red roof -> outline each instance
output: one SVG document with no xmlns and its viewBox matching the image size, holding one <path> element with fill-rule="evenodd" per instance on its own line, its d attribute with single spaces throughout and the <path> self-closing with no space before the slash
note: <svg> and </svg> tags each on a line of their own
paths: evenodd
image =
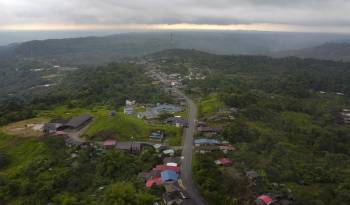
<svg viewBox="0 0 350 205">
<path fill-rule="evenodd" d="M 162 185 L 163 183 L 162 179 L 160 178 L 162 177 L 154 177 L 154 178 L 147 180 L 146 185 L 146 187 L 150 188 L 155 184 L 158 186 Z"/>
<path fill-rule="evenodd" d="M 161 171 L 166 171 L 170 170 L 171 171 L 180 172 L 180 168 L 178 167 L 171 166 L 161 165 L 157 165 L 154 169 L 154 170 Z"/>
<path fill-rule="evenodd" d="M 258 197 L 258 199 L 262 200 L 264 203 L 268 205 L 272 203 L 273 201 L 274 200 L 270 197 L 266 195 L 262 195 Z"/>
<path fill-rule="evenodd" d="M 228 158 L 222 158 L 220 159 L 219 160 L 220 164 L 223 165 L 231 165 L 232 164 L 232 160 L 231 160 Z"/>
<path fill-rule="evenodd" d="M 112 146 L 116 145 L 116 140 L 107 140 L 103 142 L 103 145 L 106 146 Z"/>
<path fill-rule="evenodd" d="M 57 131 L 56 130 L 55 135 L 65 135 L 66 133 L 62 131 Z"/>
</svg>

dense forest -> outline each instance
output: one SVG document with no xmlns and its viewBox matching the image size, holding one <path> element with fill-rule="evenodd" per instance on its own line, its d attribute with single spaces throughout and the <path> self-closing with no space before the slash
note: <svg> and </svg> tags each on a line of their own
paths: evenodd
<svg viewBox="0 0 350 205">
<path fill-rule="evenodd" d="M 227 140 L 237 147 L 238 151 L 226 155 L 234 159 L 234 168 L 242 171 L 255 170 L 259 173 L 259 178 L 256 186 L 245 189 L 248 182 L 233 177 L 232 181 L 227 180 L 227 174 L 217 167 L 213 162 L 220 154 L 214 153 L 204 156 L 196 155 L 194 169 L 196 178 L 203 195 L 212 204 L 235 204 L 250 203 L 245 197 L 251 193 L 261 194 L 271 192 L 286 193 L 295 199 L 295 204 L 305 205 L 314 204 L 321 205 L 325 204 L 344 205 L 350 200 L 350 163 L 350 125 L 337 124 L 337 112 L 345 108 L 349 108 L 350 80 L 350 64 L 336 62 L 293 58 L 277 59 L 255 56 L 220 56 L 189 50 L 171 50 L 166 52 L 153 55 L 149 58 L 158 63 L 169 73 L 168 67 L 181 67 L 180 72 L 184 72 L 184 68 L 191 70 L 196 68 L 207 76 L 206 80 L 186 80 L 187 93 L 198 99 L 205 99 L 215 94 L 217 100 L 214 104 L 237 108 L 239 111 L 232 122 L 226 123 L 224 132 L 218 137 L 223 140 Z"/>
<path fill-rule="evenodd" d="M 96 204 L 135 205 L 148 205 L 153 203 L 157 199 L 156 194 L 153 190 L 145 190 L 143 183 L 137 179 L 137 174 L 144 169 L 150 169 L 156 162 L 160 160 L 155 153 L 148 151 L 139 156 L 133 156 L 125 154 L 121 152 L 110 150 L 97 150 L 92 147 L 87 149 L 69 148 L 66 147 L 63 138 L 51 137 L 41 138 L 39 143 L 34 139 L 26 139 L 16 138 L 1 134 L 0 140 L 1 144 L 0 149 L 0 204 L 14 204 L 18 205 L 39 204 L 51 204 L 74 205 Z"/>
</svg>

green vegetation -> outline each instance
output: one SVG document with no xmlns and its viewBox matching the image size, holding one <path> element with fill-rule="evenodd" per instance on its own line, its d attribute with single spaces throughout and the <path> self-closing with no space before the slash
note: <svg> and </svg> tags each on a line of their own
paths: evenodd
<svg viewBox="0 0 350 205">
<path fill-rule="evenodd" d="M 120 205 L 139 204 L 149 204 L 157 199 L 149 190 L 145 190 L 143 185 L 136 178 L 138 172 L 151 167 L 158 161 L 157 156 L 149 151 L 144 152 L 139 156 L 131 156 L 112 150 L 104 152 L 99 151 L 92 148 L 84 149 L 66 148 L 63 139 L 54 137 L 47 137 L 39 140 L 30 138 L 17 138 L 1 134 L 0 139 L 0 156 L 2 160 L 6 154 L 7 163 L 2 165 L 0 171 L 0 204 L 48 204 L 46 203 L 79 205 L 88 204 L 116 204 Z M 77 157 L 70 157 L 73 152 Z"/>
<path fill-rule="evenodd" d="M 216 94 L 212 94 L 205 98 L 200 100 L 199 111 L 201 115 L 204 115 L 212 113 L 220 109 L 225 107 L 224 103 L 220 100 L 218 95 Z"/>
</svg>

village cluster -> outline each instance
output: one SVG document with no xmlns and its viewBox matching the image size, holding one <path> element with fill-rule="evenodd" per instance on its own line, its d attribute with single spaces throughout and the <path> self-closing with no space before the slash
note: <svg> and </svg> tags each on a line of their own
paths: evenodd
<svg viewBox="0 0 350 205">
<path fill-rule="evenodd" d="M 164 204 L 169 205 L 182 204 L 184 200 L 190 198 L 182 182 L 181 175 L 181 164 L 183 157 L 178 151 L 182 147 L 173 147 L 163 144 L 165 136 L 164 132 L 160 130 L 152 131 L 149 135 L 148 141 L 139 142 L 134 140 L 132 136 L 130 141 L 118 141 L 114 139 L 107 139 L 101 142 L 87 142 L 81 136 L 90 123 L 94 120 L 92 115 L 83 114 L 65 121 L 54 120 L 44 125 L 43 129 L 46 134 L 58 136 L 62 136 L 65 140 L 67 146 L 83 148 L 92 146 L 98 150 L 116 149 L 131 154 L 139 154 L 146 149 L 151 149 L 157 152 L 163 161 L 163 164 L 158 164 L 151 170 L 145 170 L 139 174 L 139 178 L 144 181 L 146 187 L 150 188 L 154 186 L 164 187 L 165 192 L 162 197 Z M 126 100 L 123 110 L 125 115 L 132 115 L 149 123 L 157 123 L 166 124 L 185 129 L 188 125 L 188 121 L 180 116 L 173 115 L 184 111 L 186 103 L 185 98 L 172 90 L 181 87 L 181 75 L 177 74 L 167 74 L 153 70 L 149 70 L 146 74 L 154 79 L 156 83 L 162 84 L 165 91 L 175 99 L 178 105 L 159 103 L 152 105 L 143 106 L 143 110 L 139 111 L 137 102 L 133 100 Z M 234 120 L 234 116 L 239 110 L 235 108 L 224 108 L 208 116 L 201 118 L 200 121 L 196 121 L 196 137 L 193 143 L 194 151 L 200 154 L 205 154 L 215 152 L 221 153 L 218 158 L 213 161 L 216 166 L 220 166 L 224 169 L 233 166 L 233 162 L 231 153 L 237 151 L 236 147 L 227 141 L 221 140 L 221 135 L 224 125 L 220 123 Z M 256 205 L 269 205 L 277 201 L 280 203 L 287 198 L 278 194 L 268 193 L 256 198 Z M 255 170 L 249 170 L 245 174 L 252 184 L 260 176 Z M 173 116 L 160 120 L 158 118 L 165 112 Z M 111 111 L 110 114 L 112 118 L 117 115 L 117 111 Z M 344 117 L 348 116 L 347 110 L 344 110 Z M 77 154 L 73 153 L 72 157 Z"/>
</svg>

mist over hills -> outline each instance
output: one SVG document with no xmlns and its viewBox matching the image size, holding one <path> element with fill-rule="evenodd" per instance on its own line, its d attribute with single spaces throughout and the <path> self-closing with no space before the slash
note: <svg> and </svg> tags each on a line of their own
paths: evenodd
<svg viewBox="0 0 350 205">
<path fill-rule="evenodd" d="M 301 58 L 310 58 L 327 60 L 340 61 L 345 61 L 350 62 L 350 43 L 326 43 L 321 45 L 313 47 L 303 49 L 295 50 L 287 50 L 289 51 L 278 52 L 274 53 L 274 56 L 278 57 L 282 57 L 293 56 Z"/>
<path fill-rule="evenodd" d="M 81 64 L 96 64 L 106 63 L 126 57 L 133 57 L 140 56 L 155 52 L 173 48 L 194 49 L 216 54 L 255 55 L 268 55 L 285 50 L 296 50 L 319 45 L 328 42 L 350 42 L 350 36 L 337 34 L 296 33 L 266 32 L 221 32 L 217 31 L 213 32 L 183 31 L 178 31 L 174 32 L 162 32 L 130 33 L 120 34 L 101 37 L 90 37 L 59 39 L 41 40 L 30 41 L 22 43 L 14 44 L 4 47 L 0 47 L 0 55 L 4 53 L 23 58 L 43 58 L 55 62 L 78 65 Z"/>
</svg>

